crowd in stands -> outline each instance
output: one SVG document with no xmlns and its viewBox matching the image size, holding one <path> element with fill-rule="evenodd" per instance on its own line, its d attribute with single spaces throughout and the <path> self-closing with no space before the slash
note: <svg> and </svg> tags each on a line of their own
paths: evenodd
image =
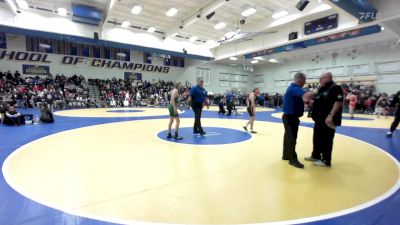
<svg viewBox="0 0 400 225">
<path fill-rule="evenodd" d="M 356 102 L 355 111 L 359 113 L 373 114 L 378 116 L 382 115 L 386 116 L 390 114 L 394 113 L 396 101 L 393 100 L 396 96 L 396 93 L 389 95 L 386 93 L 378 93 L 374 85 L 350 84 L 342 84 L 342 88 L 344 92 L 345 96 L 354 95 L 356 96 Z M 346 110 L 349 104 L 349 98 L 346 98 L 345 105 Z"/>
<path fill-rule="evenodd" d="M 51 107 L 49 108 L 63 109 L 74 106 L 73 102 L 78 101 L 85 103 L 89 97 L 86 80 L 82 75 L 75 75 L 68 77 L 61 75 L 36 76 L 32 77 L 21 77 L 20 73 L 17 71 L 13 74 L 9 71 L 4 73 L 0 71 L 0 97 L 1 101 L 5 101 L 11 105 L 15 105 L 19 108 L 40 108 L 41 104 L 45 102 Z"/>
<path fill-rule="evenodd" d="M 170 93 L 174 86 L 174 82 L 160 80 L 146 81 L 115 79 L 89 79 L 88 81 L 81 75 L 74 75 L 70 77 L 63 75 L 56 75 L 24 77 L 17 71 L 13 74 L 9 71 L 5 72 L 0 72 L 0 114 L 1 122 L 12 125 L 19 125 L 24 123 L 24 119 L 31 119 L 33 115 L 23 115 L 17 112 L 17 108 L 31 108 L 40 109 L 41 113 L 40 121 L 47 122 L 53 122 L 52 110 L 56 109 L 96 107 L 125 107 L 132 106 L 136 107 L 149 106 L 167 107 Z M 394 108 L 393 99 L 395 95 L 390 96 L 385 93 L 377 93 L 374 85 L 350 84 L 341 84 L 345 95 L 355 95 L 357 100 L 355 112 L 382 115 L 389 115 Z M 232 111 L 235 111 L 235 106 L 245 106 L 247 101 L 248 93 L 242 93 L 239 91 L 228 91 L 223 94 L 217 94 L 209 93 L 208 105 L 218 105 L 221 110 L 227 109 L 226 115 L 231 115 Z M 282 108 L 283 100 L 283 95 L 278 93 L 274 94 L 263 93 L 256 100 L 257 105 L 265 107 Z M 97 86 L 99 90 L 99 96 L 89 96 L 88 84 Z M 191 84 L 187 82 L 181 85 L 180 93 L 191 88 Z M 317 90 L 316 84 L 309 84 L 306 88 L 310 91 Z M 345 111 L 348 107 L 348 98 L 345 102 Z"/>
<path fill-rule="evenodd" d="M 138 107 L 145 106 L 157 106 L 166 107 L 169 99 L 170 92 L 173 88 L 175 82 L 161 80 L 149 82 L 150 81 L 126 80 L 113 78 L 113 79 L 102 80 L 98 79 L 93 80 L 89 80 L 89 83 L 96 85 L 100 91 L 100 100 L 99 104 L 103 107 L 121 107 L 134 106 Z M 187 83 L 181 85 L 180 93 L 182 93 L 191 86 Z"/>
</svg>

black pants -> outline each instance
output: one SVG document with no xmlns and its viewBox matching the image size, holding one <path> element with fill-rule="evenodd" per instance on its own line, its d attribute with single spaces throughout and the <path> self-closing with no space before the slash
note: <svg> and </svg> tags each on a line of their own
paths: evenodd
<svg viewBox="0 0 400 225">
<path fill-rule="evenodd" d="M 282 159 L 292 161 L 297 161 L 297 154 L 295 150 L 296 148 L 298 130 L 300 122 L 298 116 L 288 115 L 284 114 L 282 118 L 285 130 L 284 134 L 283 151 L 283 155 Z"/>
<path fill-rule="evenodd" d="M 391 125 L 390 131 L 393 132 L 395 131 L 398 126 L 400 122 L 400 107 L 399 105 L 396 113 L 395 118 L 395 119 Z"/>
<path fill-rule="evenodd" d="M 199 103 L 194 103 L 192 106 L 192 108 L 194 112 L 195 116 L 195 120 L 193 130 L 194 133 L 199 133 L 203 132 L 203 129 L 201 125 L 201 117 L 203 105 Z"/>
<path fill-rule="evenodd" d="M 333 146 L 333 142 L 335 133 L 335 129 L 329 128 L 325 123 L 325 122 L 320 121 L 322 122 L 315 122 L 314 128 L 313 141 L 313 148 L 312 157 L 316 159 L 322 160 L 325 164 L 330 165 L 331 165 L 331 159 Z"/>
<path fill-rule="evenodd" d="M 15 126 L 15 125 L 19 126 L 26 123 L 25 122 L 25 121 L 23 116 L 13 117 L 7 117 L 7 115 L 4 119 L 3 124 L 8 125 Z"/>
<path fill-rule="evenodd" d="M 390 131 L 393 132 L 395 131 L 398 126 L 400 122 L 400 115 L 396 115 L 395 119 L 391 125 Z"/>
</svg>

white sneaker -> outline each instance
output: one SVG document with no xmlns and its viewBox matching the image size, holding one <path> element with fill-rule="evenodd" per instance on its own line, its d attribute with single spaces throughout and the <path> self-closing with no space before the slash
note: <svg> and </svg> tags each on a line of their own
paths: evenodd
<svg viewBox="0 0 400 225">
<path fill-rule="evenodd" d="M 316 162 L 321 160 L 316 159 L 311 156 L 309 157 L 304 157 L 304 158 L 305 161 Z"/>
<path fill-rule="evenodd" d="M 315 162 L 314 161 L 314 166 L 321 167 L 331 167 L 323 162 L 324 161 L 319 160 Z"/>
</svg>

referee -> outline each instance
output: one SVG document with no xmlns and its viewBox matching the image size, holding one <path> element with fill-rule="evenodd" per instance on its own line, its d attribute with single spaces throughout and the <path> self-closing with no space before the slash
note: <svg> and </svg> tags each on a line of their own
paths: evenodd
<svg viewBox="0 0 400 225">
<path fill-rule="evenodd" d="M 317 95 L 314 100 L 312 115 L 313 120 L 315 121 L 313 139 L 313 151 L 311 157 L 306 157 L 305 160 L 309 161 L 313 161 L 315 166 L 324 167 L 330 167 L 334 136 L 336 131 L 336 127 L 341 125 L 342 115 L 342 108 L 344 97 L 343 91 L 341 87 L 333 82 L 332 74 L 328 72 L 321 75 L 320 80 L 320 88 Z"/>
<path fill-rule="evenodd" d="M 304 102 L 308 102 L 308 100 L 312 98 L 313 93 L 307 93 L 302 89 L 306 82 L 306 74 L 298 72 L 294 76 L 294 81 L 288 88 L 285 94 L 284 99 L 283 115 L 282 118 L 285 130 L 284 136 L 283 151 L 283 155 L 282 160 L 289 160 L 289 165 L 293 166 L 297 168 L 304 168 L 303 164 L 299 162 L 296 151 L 295 151 L 297 139 L 298 129 L 300 122 L 299 117 L 303 116 L 304 110 Z"/>
<path fill-rule="evenodd" d="M 197 85 L 193 87 L 192 88 L 190 92 L 191 101 L 193 110 L 195 115 L 195 120 L 193 129 L 193 133 L 196 134 L 205 135 L 206 133 L 203 129 L 201 123 L 201 115 L 204 101 L 206 100 L 207 94 L 207 93 L 203 86 L 204 84 L 204 79 L 200 77 L 200 78 L 197 79 Z"/>
<path fill-rule="evenodd" d="M 392 137 L 393 133 L 396 129 L 400 122 L 400 91 L 397 93 L 392 101 L 391 105 L 394 109 L 395 108 L 397 104 L 397 109 L 395 113 L 395 118 L 392 124 L 391 125 L 390 130 L 386 133 L 387 137 Z"/>
</svg>

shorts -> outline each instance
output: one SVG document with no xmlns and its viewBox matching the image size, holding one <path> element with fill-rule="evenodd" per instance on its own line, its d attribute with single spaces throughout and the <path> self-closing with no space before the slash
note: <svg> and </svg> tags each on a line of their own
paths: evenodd
<svg viewBox="0 0 400 225">
<path fill-rule="evenodd" d="M 168 105 L 169 115 L 171 117 L 179 117 L 179 114 L 177 113 L 175 113 L 174 108 L 172 104 L 170 104 Z"/>
<path fill-rule="evenodd" d="M 254 117 L 255 115 L 255 114 L 251 107 L 247 107 L 247 112 L 249 113 L 250 117 Z"/>
</svg>

